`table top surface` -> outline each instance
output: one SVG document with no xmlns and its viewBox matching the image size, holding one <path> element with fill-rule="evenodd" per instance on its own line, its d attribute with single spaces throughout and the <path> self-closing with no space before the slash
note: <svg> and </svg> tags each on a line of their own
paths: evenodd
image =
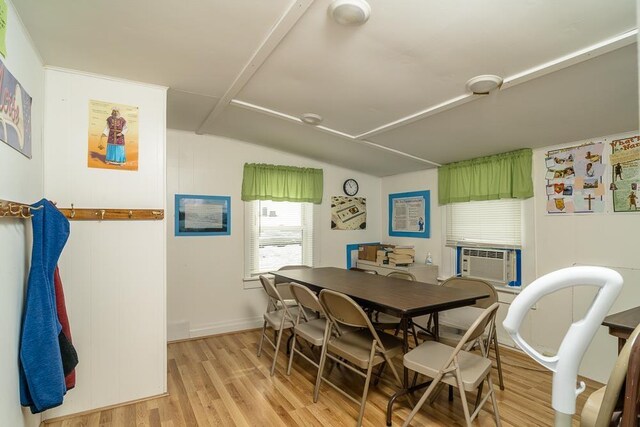
<svg viewBox="0 0 640 427">
<path fill-rule="evenodd" d="M 634 308 L 607 316 L 602 323 L 605 326 L 612 328 L 622 329 L 627 330 L 630 332 L 637 327 L 640 323 L 640 307 L 636 307 Z"/>
<path fill-rule="evenodd" d="M 279 282 L 288 281 L 302 284 L 316 291 L 323 289 L 329 289 L 349 295 L 361 305 L 369 306 L 383 312 L 399 317 L 413 317 L 440 311 L 474 304 L 476 300 L 488 297 L 489 293 L 438 286 L 426 283 L 370 274 L 331 267 L 276 271 L 272 273 Z"/>
</svg>

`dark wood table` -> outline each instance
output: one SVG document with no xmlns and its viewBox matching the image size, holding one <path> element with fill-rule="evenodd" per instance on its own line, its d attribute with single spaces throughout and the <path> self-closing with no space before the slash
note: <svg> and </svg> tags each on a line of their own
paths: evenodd
<svg viewBox="0 0 640 427">
<path fill-rule="evenodd" d="M 455 308 L 472 305 L 479 299 L 489 297 L 488 293 L 441 286 L 371 274 L 331 267 L 278 271 L 272 272 L 276 283 L 293 282 L 304 285 L 317 292 L 323 289 L 328 289 L 343 293 L 353 298 L 361 306 L 386 313 L 401 318 L 401 328 L 403 332 L 403 350 L 405 354 L 409 350 L 408 337 L 408 327 L 410 319 L 415 317 Z M 399 397 L 409 392 L 408 369 L 404 368 L 403 389 L 394 394 L 390 399 L 387 410 L 387 425 L 391 425 L 391 418 L 393 403 Z"/>
<path fill-rule="evenodd" d="M 640 324 L 640 307 L 636 307 L 622 312 L 609 315 L 601 323 L 609 328 L 609 334 L 618 338 L 618 353 L 620 352 L 626 341 L 635 328 Z"/>
</svg>

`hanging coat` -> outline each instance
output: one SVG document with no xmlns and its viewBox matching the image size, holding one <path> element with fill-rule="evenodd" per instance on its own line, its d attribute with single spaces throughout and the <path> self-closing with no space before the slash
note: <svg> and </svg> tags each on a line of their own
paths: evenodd
<svg viewBox="0 0 640 427">
<path fill-rule="evenodd" d="M 38 413 L 61 404 L 66 390 L 64 373 L 59 340 L 59 335 L 62 329 L 57 313 L 54 280 L 54 272 L 60 255 L 69 235 L 69 222 L 59 210 L 50 202 L 44 199 L 32 205 L 36 208 L 42 206 L 39 210 L 32 209 L 33 249 L 23 316 L 20 346 L 20 389 L 21 405 L 30 407 L 32 413 Z"/>
</svg>

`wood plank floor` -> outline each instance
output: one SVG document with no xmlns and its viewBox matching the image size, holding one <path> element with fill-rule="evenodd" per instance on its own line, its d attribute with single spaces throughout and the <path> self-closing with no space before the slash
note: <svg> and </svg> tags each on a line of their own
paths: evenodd
<svg viewBox="0 0 640 427">
<path fill-rule="evenodd" d="M 50 427 L 95 426 L 354 426 L 358 411 L 356 405 L 326 385 L 322 386 L 319 402 L 313 404 L 312 393 L 316 372 L 314 367 L 300 357 L 295 358 L 291 376 L 285 375 L 287 359 L 283 351 L 279 354 L 275 377 L 270 377 L 269 372 L 273 351 L 267 344 L 260 358 L 256 356 L 259 331 L 249 331 L 168 344 L 168 388 L 169 396 L 46 423 Z M 550 406 L 551 374 L 518 352 L 505 349 L 501 352 L 506 390 L 497 389 L 498 405 L 503 426 L 552 426 L 554 414 Z M 417 426 L 464 426 L 464 417 L 456 389 L 453 402 L 448 402 L 446 389 L 438 397 L 432 406 L 425 404 L 411 424 Z M 371 386 L 363 422 L 363 426 L 384 426 L 387 400 L 394 390 L 391 385 L 381 382 L 376 386 Z M 344 369 L 333 369 L 331 376 L 354 395 L 361 392 L 363 383 L 360 378 Z M 393 426 L 400 426 L 410 411 L 408 404 L 403 400 L 394 409 Z M 474 426 L 495 426 L 490 402 L 481 413 Z M 602 385 L 586 379 L 587 389 L 578 399 L 578 415 L 588 395 Z M 493 378 L 497 388 L 497 373 L 494 368 Z M 579 418 L 576 414 L 573 425 L 579 426 Z M 401 359 L 397 358 L 397 367 L 401 368 Z"/>
</svg>

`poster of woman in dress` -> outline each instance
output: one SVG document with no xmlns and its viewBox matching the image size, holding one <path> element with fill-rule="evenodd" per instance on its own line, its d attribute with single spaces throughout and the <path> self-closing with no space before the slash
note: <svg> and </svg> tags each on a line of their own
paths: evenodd
<svg viewBox="0 0 640 427">
<path fill-rule="evenodd" d="M 88 167 L 95 168 L 137 171 L 139 154 L 138 133 L 138 107 L 96 100 L 89 100 L 88 160 Z"/>
</svg>

